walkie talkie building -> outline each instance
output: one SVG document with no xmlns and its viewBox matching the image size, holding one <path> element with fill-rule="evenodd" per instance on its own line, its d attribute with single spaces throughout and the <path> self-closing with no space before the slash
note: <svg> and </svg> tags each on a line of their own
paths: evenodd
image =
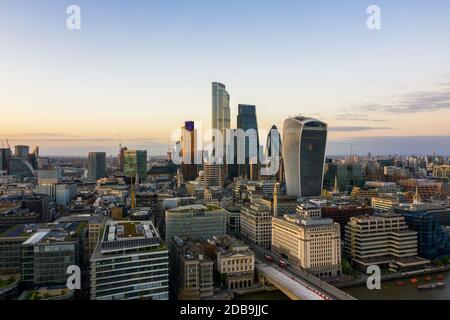
<svg viewBox="0 0 450 320">
<path fill-rule="evenodd" d="M 308 197 L 319 196 L 322 191 L 324 166 L 325 153 L 327 134 L 327 124 L 318 120 L 299 116 L 300 117 L 292 117 L 285 120 L 283 126 L 283 157 L 285 169 L 285 173 L 287 193 L 289 196 Z"/>
</svg>

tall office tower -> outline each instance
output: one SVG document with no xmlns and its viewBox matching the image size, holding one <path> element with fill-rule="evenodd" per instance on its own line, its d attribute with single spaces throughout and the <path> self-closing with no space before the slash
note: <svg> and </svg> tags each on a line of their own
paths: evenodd
<svg viewBox="0 0 450 320">
<path fill-rule="evenodd" d="M 230 128 L 230 97 L 228 93 L 224 84 L 216 82 L 212 82 L 212 129 L 218 129 L 222 135 L 223 141 L 223 153 L 225 157 L 226 151 L 226 133 Z"/>
<path fill-rule="evenodd" d="M 29 161 L 29 146 L 21 145 L 16 145 L 15 148 L 15 157 L 24 161 Z"/>
<path fill-rule="evenodd" d="M 118 170 L 122 172 L 124 171 L 124 157 L 125 151 L 129 150 L 125 147 L 120 146 L 118 158 Z"/>
<path fill-rule="evenodd" d="M 190 180 L 195 180 L 197 176 L 197 166 L 196 162 L 197 144 L 197 130 L 195 129 L 195 125 L 193 121 L 186 121 L 184 126 L 181 129 L 181 138 L 180 142 L 181 144 L 182 158 L 181 171 L 184 179 L 189 181 Z"/>
<path fill-rule="evenodd" d="M 6 171 L 8 174 L 9 170 L 10 163 L 11 157 L 11 150 L 8 148 L 0 148 L 0 171 Z"/>
<path fill-rule="evenodd" d="M 102 178 L 106 176 L 106 153 L 104 152 L 90 152 L 88 158 L 88 175 L 89 179 L 93 179 L 96 180 Z"/>
<path fill-rule="evenodd" d="M 248 130 L 255 130 L 256 136 L 249 135 L 245 137 L 245 164 L 238 164 L 238 172 L 239 176 L 248 178 L 256 180 L 258 177 L 250 177 L 250 171 L 256 175 L 259 161 L 258 152 L 259 147 L 258 124 L 257 126 L 256 108 L 254 105 L 238 104 L 237 129 L 242 129 L 245 133 Z M 249 168 L 251 164 L 254 168 Z M 250 141 L 251 138 L 254 141 Z"/>
<path fill-rule="evenodd" d="M 147 169 L 147 150 L 124 150 L 124 173 L 125 175 L 134 179 L 136 176 L 140 179 L 144 179 L 146 177 Z"/>
<path fill-rule="evenodd" d="M 108 221 L 91 258 L 90 278 L 91 300 L 130 300 L 135 299 L 158 300 L 168 300 L 169 284 L 169 256 L 167 248 L 161 239 L 156 229 L 151 221 L 132 222 L 128 221 Z"/>
<path fill-rule="evenodd" d="M 277 127 L 273 125 L 270 130 L 267 137 L 266 148 L 266 154 L 269 160 L 273 156 L 274 158 L 277 154 L 279 157 L 279 162 L 277 167 L 274 163 L 272 166 L 275 170 L 278 166 L 278 169 L 275 175 L 276 181 L 284 182 L 284 166 L 282 154 L 282 144 L 281 135 Z M 278 143 L 276 138 L 278 135 Z"/>
<path fill-rule="evenodd" d="M 315 119 L 299 116 L 289 118 L 284 121 L 283 130 L 283 157 L 285 168 L 285 173 L 287 194 L 291 196 L 304 197 L 320 196 L 322 191 L 325 154 L 327 132 L 327 124 Z"/>
</svg>

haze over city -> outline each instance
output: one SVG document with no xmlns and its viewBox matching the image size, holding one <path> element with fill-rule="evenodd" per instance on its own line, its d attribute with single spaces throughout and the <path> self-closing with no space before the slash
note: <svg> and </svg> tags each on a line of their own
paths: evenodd
<svg viewBox="0 0 450 320">
<path fill-rule="evenodd" d="M 1 139 L 8 138 L 11 144 L 39 145 L 42 155 L 84 155 L 93 150 L 116 154 L 119 143 L 138 149 L 147 149 L 150 155 L 164 155 L 170 145 L 170 134 L 187 120 L 201 121 L 206 128 L 210 125 L 211 81 L 225 83 L 230 94 L 231 126 L 235 128 L 238 103 L 256 104 L 259 128 L 268 129 L 274 124 L 282 129 L 282 121 L 288 116 L 302 114 L 320 119 L 329 125 L 327 154 L 367 153 L 380 154 L 448 154 L 450 141 L 450 43 L 447 39 L 450 26 L 450 4 L 439 1 L 409 1 L 407 5 L 400 2 L 378 1 L 382 14 L 382 29 L 374 32 L 366 28 L 368 1 L 351 1 L 327 3 L 306 1 L 247 1 L 109 1 L 107 5 L 90 1 L 76 1 L 82 10 L 82 30 L 67 31 L 65 10 L 71 1 L 47 1 L 31 2 L 1 1 L 0 6 L 0 71 L 0 104 L 2 111 Z"/>
</svg>

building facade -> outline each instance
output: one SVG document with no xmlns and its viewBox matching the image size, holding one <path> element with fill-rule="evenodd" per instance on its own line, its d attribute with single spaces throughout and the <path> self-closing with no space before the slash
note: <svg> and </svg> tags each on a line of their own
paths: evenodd
<svg viewBox="0 0 450 320">
<path fill-rule="evenodd" d="M 322 191 L 326 142 L 327 136 L 327 124 L 316 119 L 301 117 L 295 117 L 286 119 L 283 126 L 283 157 L 285 169 L 286 187 L 287 195 L 300 197 L 311 197 L 321 195 Z"/>
<path fill-rule="evenodd" d="M 169 300 L 169 257 L 168 250 L 158 233 L 152 222 L 109 221 L 106 225 L 101 238 L 91 258 L 90 278 L 91 300 L 132 300 L 136 299 L 153 300 Z"/>
<path fill-rule="evenodd" d="M 272 220 L 272 250 L 277 253 L 286 256 L 289 262 L 307 270 L 318 277 L 325 278 L 339 276 L 341 273 L 341 254 L 340 227 L 338 223 L 334 223 L 332 219 L 321 218 L 320 208 L 308 206 L 298 206 L 296 214 L 285 215 L 284 217 L 274 217 Z"/>
</svg>

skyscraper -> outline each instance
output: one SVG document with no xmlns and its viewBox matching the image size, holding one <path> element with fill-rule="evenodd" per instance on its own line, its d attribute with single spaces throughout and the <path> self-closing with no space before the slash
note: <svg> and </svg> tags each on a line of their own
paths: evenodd
<svg viewBox="0 0 450 320">
<path fill-rule="evenodd" d="M 216 82 L 212 82 L 212 129 L 218 129 L 222 135 L 224 151 L 223 151 L 225 156 L 225 146 L 226 130 L 230 129 L 230 97 L 228 93 L 224 84 Z"/>
<path fill-rule="evenodd" d="M 0 148 L 0 171 L 4 171 L 9 172 L 9 168 L 11 156 L 11 150 L 8 148 Z"/>
<path fill-rule="evenodd" d="M 189 180 L 195 180 L 197 176 L 197 165 L 196 161 L 197 145 L 197 130 L 195 129 L 195 125 L 193 121 L 186 121 L 184 127 L 181 128 L 181 139 L 182 161 L 181 168 L 184 179 Z"/>
<path fill-rule="evenodd" d="M 29 161 L 29 146 L 21 145 L 16 145 L 15 148 L 15 157 L 24 161 Z"/>
<path fill-rule="evenodd" d="M 327 124 L 315 119 L 300 116 L 287 118 L 284 122 L 283 129 L 283 157 L 285 168 L 285 173 L 287 193 L 289 196 L 306 197 L 319 196 L 322 190 L 327 130 Z"/>
<path fill-rule="evenodd" d="M 106 176 L 106 153 L 104 152 L 91 152 L 89 153 L 88 162 L 88 175 L 89 179 L 93 179 L 96 180 L 102 178 Z"/>
<path fill-rule="evenodd" d="M 239 176 L 246 176 L 252 179 L 257 177 L 250 177 L 250 172 L 257 173 L 258 161 L 258 157 L 259 141 L 257 120 L 256 113 L 256 108 L 254 105 L 238 104 L 237 129 L 241 129 L 245 132 L 252 129 L 256 132 L 256 136 L 249 135 L 245 137 L 245 164 L 238 164 L 238 172 Z M 253 170 L 250 170 L 250 162 L 252 162 Z M 257 141 L 250 141 L 253 137 L 253 140 Z"/>
<path fill-rule="evenodd" d="M 118 170 L 122 172 L 123 172 L 124 168 L 124 154 L 127 149 L 128 151 L 127 147 L 124 147 L 120 146 L 118 158 Z"/>
<path fill-rule="evenodd" d="M 267 137 L 266 148 L 266 155 L 269 161 L 271 157 L 275 158 L 278 154 L 279 160 L 278 166 L 271 164 L 271 168 L 278 169 L 275 175 L 276 180 L 282 182 L 284 181 L 284 166 L 282 154 L 282 144 L 281 135 L 277 127 L 273 125 L 270 130 Z"/>
<path fill-rule="evenodd" d="M 124 150 L 124 174 L 129 177 L 133 179 L 137 176 L 140 180 L 146 177 L 147 169 L 147 150 Z"/>
</svg>

